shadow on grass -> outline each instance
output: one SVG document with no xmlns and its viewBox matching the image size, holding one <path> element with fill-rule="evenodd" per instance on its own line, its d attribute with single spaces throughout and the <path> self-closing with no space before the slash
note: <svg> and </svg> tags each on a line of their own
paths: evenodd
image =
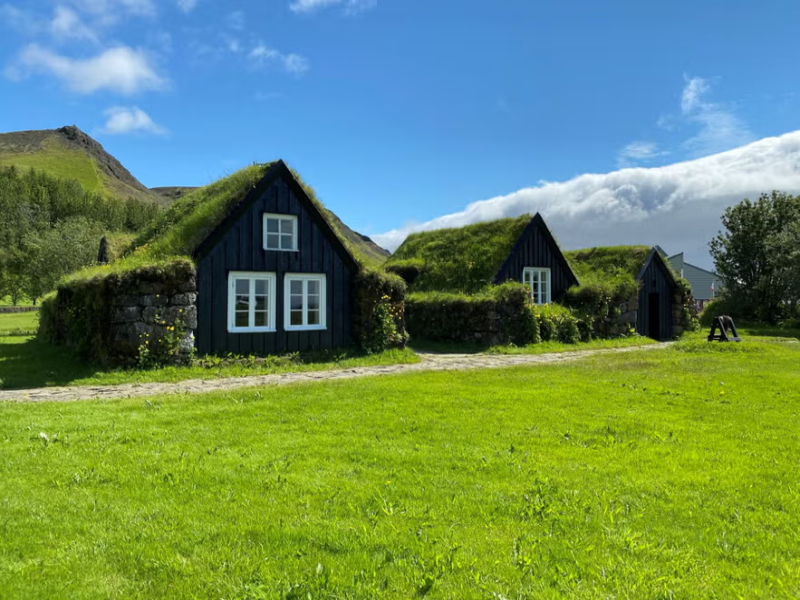
<svg viewBox="0 0 800 600">
<path fill-rule="evenodd" d="M 17 389 L 41 387 L 49 385 L 68 385 L 74 380 L 90 376 L 102 370 L 99 366 L 86 364 L 65 347 L 54 346 L 36 338 L 16 337 L 0 338 L 0 389 Z"/>
<path fill-rule="evenodd" d="M 420 353 L 437 354 L 476 354 L 486 352 L 489 348 L 478 344 L 474 344 L 453 342 L 441 342 L 415 339 L 409 343 L 409 347 L 416 352 Z"/>
</svg>

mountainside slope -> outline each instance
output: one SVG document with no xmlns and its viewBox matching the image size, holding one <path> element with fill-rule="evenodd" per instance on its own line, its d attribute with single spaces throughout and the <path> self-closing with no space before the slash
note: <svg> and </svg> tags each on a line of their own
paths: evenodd
<svg viewBox="0 0 800 600">
<path fill-rule="evenodd" d="M 168 204 L 169 200 L 145 187 L 115 158 L 111 155 L 95 140 L 75 126 L 68 126 L 53 130 L 41 130 L 0 133 L 0 166 L 15 166 L 19 168 L 34 168 L 60 178 L 77 179 L 87 191 L 111 195 L 122 199 L 129 198 Z"/>
</svg>

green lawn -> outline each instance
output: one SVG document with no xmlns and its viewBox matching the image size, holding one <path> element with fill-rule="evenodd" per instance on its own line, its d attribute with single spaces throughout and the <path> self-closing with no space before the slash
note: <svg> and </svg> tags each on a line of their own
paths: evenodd
<svg viewBox="0 0 800 600">
<path fill-rule="evenodd" d="M 797 598 L 800 592 L 800 343 L 748 340 L 740 344 L 710 344 L 692 338 L 665 350 L 599 356 L 572 363 L 487 371 L 423 373 L 195 396 L 61 404 L 0 404 L 0 589 L 4 598 L 412 598 Z"/>
<path fill-rule="evenodd" d="M 0 338 L 7 336 L 21 336 L 19 335 L 29 336 L 35 333 L 38 327 L 38 311 L 30 311 L 32 312 L 10 313 L 0 313 Z"/>
</svg>

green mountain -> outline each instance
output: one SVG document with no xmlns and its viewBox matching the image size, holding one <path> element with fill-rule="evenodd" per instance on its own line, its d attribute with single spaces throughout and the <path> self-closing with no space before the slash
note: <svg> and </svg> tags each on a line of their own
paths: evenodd
<svg viewBox="0 0 800 600">
<path fill-rule="evenodd" d="M 167 205 L 170 201 L 141 184 L 117 159 L 105 151 L 101 144 L 75 126 L 68 126 L 57 129 L 0 133 L 0 166 L 15 166 L 19 168 L 33 168 L 59 178 L 77 179 L 86 190 L 116 197 L 122 199 L 132 198 Z"/>
</svg>

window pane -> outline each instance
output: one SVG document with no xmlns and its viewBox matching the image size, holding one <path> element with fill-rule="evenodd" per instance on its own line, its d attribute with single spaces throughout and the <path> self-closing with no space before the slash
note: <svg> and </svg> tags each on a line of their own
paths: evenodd
<svg viewBox="0 0 800 600">
<path fill-rule="evenodd" d="M 236 294 L 249 295 L 249 280 L 245 279 L 235 279 L 235 290 Z"/>
<path fill-rule="evenodd" d="M 320 284 L 321 283 L 317 280 L 309 280 L 308 283 L 308 294 L 319 294 Z"/>
<path fill-rule="evenodd" d="M 295 294 L 302 295 L 303 293 L 303 282 L 299 280 L 291 280 L 291 294 Z"/>
<path fill-rule="evenodd" d="M 281 235 L 281 250 L 293 250 L 294 248 L 293 240 L 291 235 Z"/>
<path fill-rule="evenodd" d="M 260 311 L 267 311 L 267 296 L 256 296 L 255 301 L 255 310 Z"/>
<path fill-rule="evenodd" d="M 240 311 L 247 311 L 249 306 L 249 296 L 236 296 L 235 310 Z"/>
<path fill-rule="evenodd" d="M 249 327 L 249 316 L 248 312 L 241 312 L 237 311 L 235 314 L 235 327 Z"/>
<path fill-rule="evenodd" d="M 289 234 L 293 233 L 293 220 L 288 219 L 280 220 L 281 228 L 281 232 L 285 234 Z"/>
<path fill-rule="evenodd" d="M 267 242 L 266 244 L 268 249 L 279 249 L 279 234 L 267 234 Z"/>
<path fill-rule="evenodd" d="M 303 316 L 302 311 L 291 311 L 290 316 L 290 324 L 299 326 L 303 325 Z"/>
<path fill-rule="evenodd" d="M 275 219 L 268 218 L 267 221 L 267 232 L 270 233 L 277 233 L 279 230 L 279 221 Z"/>
<path fill-rule="evenodd" d="M 541 271 L 541 279 L 543 283 L 546 283 L 548 280 L 548 272 L 546 271 Z"/>
<path fill-rule="evenodd" d="M 290 310 L 302 310 L 303 306 L 303 295 L 291 295 L 290 300 Z"/>
<path fill-rule="evenodd" d="M 268 312 L 264 311 L 259 311 L 255 313 L 255 327 L 268 327 Z"/>
<path fill-rule="evenodd" d="M 260 280 L 256 280 L 255 285 L 256 285 L 255 290 L 256 295 L 267 295 L 268 291 L 269 281 L 261 279 Z"/>
<path fill-rule="evenodd" d="M 319 317 L 320 313 L 316 310 L 308 310 L 308 325 L 319 325 L 320 321 L 319 322 Z"/>
<path fill-rule="evenodd" d="M 308 306 L 309 310 L 318 310 L 320 307 L 319 295 L 308 295 Z"/>
</svg>

